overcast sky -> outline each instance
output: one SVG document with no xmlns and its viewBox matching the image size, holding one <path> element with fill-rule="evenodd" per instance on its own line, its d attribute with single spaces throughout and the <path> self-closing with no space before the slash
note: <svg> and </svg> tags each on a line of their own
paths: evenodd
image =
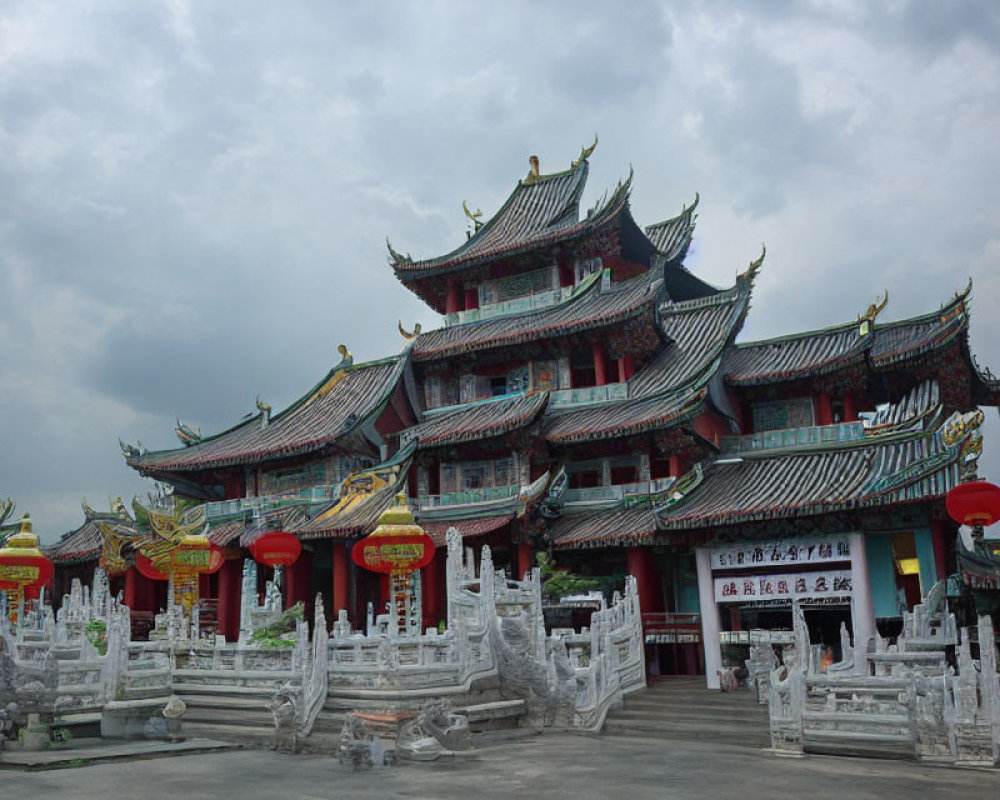
<svg viewBox="0 0 1000 800">
<path fill-rule="evenodd" d="M 417 259 L 439 255 L 464 240 L 463 199 L 492 215 L 537 153 L 543 172 L 561 171 L 598 132 L 585 208 L 635 166 L 632 212 L 642 226 L 675 214 L 701 192 L 700 218 L 687 266 L 709 282 L 725 287 L 768 244 L 743 341 L 847 322 L 886 288 L 891 296 L 883 320 L 934 311 L 974 277 L 971 340 L 981 363 L 1000 371 L 1000 156 L 1000 4 L 989 2 L 494 3 L 167 2 L 6 0 L 0 7 L 0 493 L 32 513 L 43 542 L 81 524 L 80 499 L 106 509 L 109 495 L 143 494 L 151 485 L 124 466 L 117 439 L 174 448 L 174 417 L 212 434 L 252 411 L 257 393 L 279 410 L 302 394 L 336 362 L 341 341 L 362 361 L 400 351 L 397 320 L 434 327 L 437 319 L 398 283 L 386 263 L 385 237 Z M 1000 423 L 990 408 L 982 474 L 1000 481 Z"/>
</svg>

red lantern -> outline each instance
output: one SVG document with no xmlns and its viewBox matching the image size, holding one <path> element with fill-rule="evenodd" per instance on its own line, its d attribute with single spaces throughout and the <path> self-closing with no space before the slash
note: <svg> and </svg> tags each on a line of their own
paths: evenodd
<svg viewBox="0 0 1000 800">
<path fill-rule="evenodd" d="M 950 490 L 946 497 L 946 507 L 950 516 L 959 523 L 970 526 L 988 526 L 1000 520 L 1000 488 L 986 481 L 977 480 L 959 484 Z"/>
<path fill-rule="evenodd" d="M 360 567 L 383 574 L 409 574 L 427 565 L 433 558 L 435 546 L 429 535 L 416 523 L 412 514 L 406 505 L 404 497 L 399 496 L 394 505 L 382 513 L 377 529 L 355 544 L 352 550 L 352 560 Z"/>
<path fill-rule="evenodd" d="M 295 563 L 301 552 L 301 544 L 295 535 L 281 531 L 269 531 L 260 536 L 249 545 L 249 549 L 253 557 L 257 562 L 271 566 L 289 566 Z"/>
<path fill-rule="evenodd" d="M 141 553 L 136 553 L 136 568 L 143 576 L 150 580 L 157 581 L 168 581 L 169 575 L 157 569 L 149 558 Z"/>
</svg>

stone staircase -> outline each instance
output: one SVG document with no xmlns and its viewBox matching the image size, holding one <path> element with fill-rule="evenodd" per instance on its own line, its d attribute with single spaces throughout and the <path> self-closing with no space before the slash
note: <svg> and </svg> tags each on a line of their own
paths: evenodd
<svg viewBox="0 0 1000 800">
<path fill-rule="evenodd" d="M 224 685 L 174 683 L 173 690 L 188 707 L 183 719 L 183 735 L 188 738 L 205 738 L 251 745 L 267 745 L 272 741 L 274 732 L 273 719 L 267 705 L 274 692 L 274 688 Z"/>
<path fill-rule="evenodd" d="M 651 687 L 626 695 L 623 709 L 609 711 L 604 728 L 605 735 L 624 736 L 673 740 L 706 740 L 755 749 L 771 747 L 767 707 L 757 704 L 754 691 L 742 690 L 727 693 L 706 689 L 704 676 L 686 677 L 662 677 Z"/>
</svg>

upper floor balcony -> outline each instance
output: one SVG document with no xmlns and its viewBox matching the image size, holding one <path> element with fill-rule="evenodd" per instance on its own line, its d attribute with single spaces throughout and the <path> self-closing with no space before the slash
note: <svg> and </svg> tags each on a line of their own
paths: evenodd
<svg viewBox="0 0 1000 800">
<path fill-rule="evenodd" d="M 619 504 L 623 502 L 627 505 L 639 505 L 649 502 L 655 497 L 668 491 L 676 481 L 675 477 L 662 478 L 618 484 L 613 484 L 582 488 L 574 488 L 566 489 L 562 497 L 563 502 L 568 506 L 583 507 L 600 507 Z"/>
<path fill-rule="evenodd" d="M 864 438 L 864 424 L 861 420 L 830 425 L 798 427 L 772 430 L 747 435 L 721 437 L 720 445 L 723 455 L 737 455 L 745 453 L 791 448 L 805 448 L 859 440 Z"/>
<path fill-rule="evenodd" d="M 305 506 L 329 502 L 340 497 L 341 483 L 328 485 L 319 485 L 300 490 L 253 497 L 239 498 L 205 504 L 207 520 L 211 520 L 240 515 L 249 512 L 265 512 L 295 506 Z"/>
</svg>

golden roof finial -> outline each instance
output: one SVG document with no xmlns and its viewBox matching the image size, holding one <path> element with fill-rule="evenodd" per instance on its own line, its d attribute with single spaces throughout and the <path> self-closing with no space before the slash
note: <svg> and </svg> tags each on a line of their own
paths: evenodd
<svg viewBox="0 0 1000 800">
<path fill-rule="evenodd" d="M 581 151 L 579 157 L 572 162 L 572 167 L 575 168 L 579 167 L 582 163 L 586 161 L 594 151 L 598 143 L 598 136 L 595 132 L 595 138 L 593 144 L 589 147 L 581 147 Z"/>
<path fill-rule="evenodd" d="M 857 321 L 861 322 L 865 321 L 874 322 L 876 318 L 886 306 L 888 301 L 888 290 L 885 290 L 881 304 L 877 300 L 870 304 L 864 313 L 858 315 Z"/>
<path fill-rule="evenodd" d="M 400 320 L 398 323 L 399 332 L 408 342 L 414 339 L 421 334 L 422 327 L 419 322 L 415 324 L 414 329 L 412 333 L 408 332 L 404 329 Z"/>
<path fill-rule="evenodd" d="M 753 280 L 759 272 L 766 255 L 766 247 L 764 243 L 762 243 L 762 252 L 758 259 L 751 262 L 745 271 L 737 276 L 738 280 Z"/>
<path fill-rule="evenodd" d="M 473 229 L 472 234 L 477 233 L 484 224 L 481 219 L 484 213 L 478 207 L 475 212 L 471 212 L 465 200 L 462 203 L 463 210 L 467 218 L 472 221 Z"/>
</svg>

